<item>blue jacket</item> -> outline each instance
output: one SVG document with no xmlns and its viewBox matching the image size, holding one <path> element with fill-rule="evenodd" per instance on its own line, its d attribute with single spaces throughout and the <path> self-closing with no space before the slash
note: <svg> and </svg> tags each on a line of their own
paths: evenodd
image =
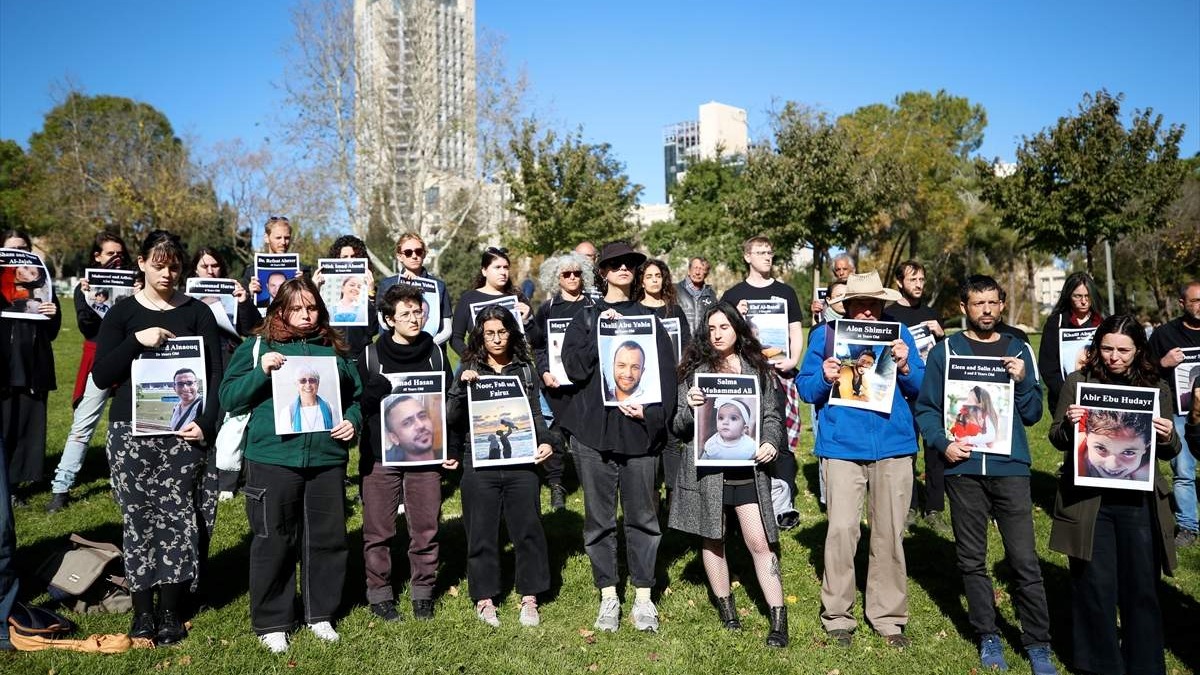
<svg viewBox="0 0 1200 675">
<path fill-rule="evenodd" d="M 823 370 L 827 325 L 823 324 L 812 331 L 796 382 L 801 399 L 815 406 L 818 421 L 815 451 L 819 457 L 848 460 L 869 461 L 913 455 L 917 452 L 917 442 L 912 413 L 905 399 L 916 397 L 924 380 L 925 366 L 918 353 L 913 337 L 907 328 L 901 325 L 901 336 L 908 347 L 910 372 L 906 375 L 897 374 L 897 385 L 890 414 L 846 406 L 827 405 L 832 385 L 824 379 Z"/>
<path fill-rule="evenodd" d="M 1036 365 L 1030 348 L 1025 342 L 1002 334 L 1001 340 L 1008 340 L 1006 356 L 1018 356 L 1024 361 L 1026 372 L 1024 379 L 1014 386 L 1015 412 L 1012 420 L 1011 439 L 1011 456 L 974 452 L 965 461 L 946 465 L 945 473 L 949 475 L 1014 476 L 1029 476 L 1031 459 L 1029 447 L 1024 427 L 1036 424 L 1043 415 L 1042 390 Z M 916 402 L 916 419 L 925 442 L 944 455 L 951 441 L 947 436 L 943 410 L 947 354 L 959 356 L 974 356 L 970 343 L 961 332 L 950 337 L 934 347 L 929 355 L 926 378 Z"/>
</svg>

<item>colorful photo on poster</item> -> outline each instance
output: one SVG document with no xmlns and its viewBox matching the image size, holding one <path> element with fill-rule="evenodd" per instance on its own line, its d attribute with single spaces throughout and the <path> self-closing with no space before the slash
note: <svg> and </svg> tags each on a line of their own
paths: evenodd
<svg viewBox="0 0 1200 675">
<path fill-rule="evenodd" d="M 758 377 L 750 375 L 714 374 L 696 373 L 694 385 L 705 395 L 705 403 L 694 411 L 695 418 L 693 451 L 696 466 L 752 466 L 760 443 L 761 423 Z"/>
<path fill-rule="evenodd" d="M 789 328 L 786 299 L 781 298 L 745 300 L 747 307 L 745 318 L 749 324 L 752 332 L 762 345 L 764 355 L 769 361 L 789 359 Z"/>
<path fill-rule="evenodd" d="M 412 373 L 384 374 L 392 384 L 391 393 L 382 399 L 380 405 L 380 434 L 382 453 L 382 464 L 386 466 L 414 466 L 440 464 L 446 460 L 446 414 L 444 372 L 414 372 Z"/>
<path fill-rule="evenodd" d="M 901 326 L 897 322 L 837 320 L 830 324 L 827 334 L 826 354 L 840 360 L 840 371 L 830 393 L 829 405 L 841 405 L 885 412 L 891 411 L 896 385 L 896 370 L 892 355 L 892 343 L 901 337 Z"/>
<path fill-rule="evenodd" d="M 39 256 L 31 252 L 18 249 L 0 248 L 0 293 L 5 301 L 5 307 L 0 312 L 2 317 L 37 320 L 49 320 L 42 305 L 52 304 L 53 284 L 45 264 Z"/>
<path fill-rule="evenodd" d="M 117 302 L 133 295 L 135 291 L 137 272 L 130 270 L 99 268 L 86 269 L 84 278 L 89 288 L 84 295 L 90 309 L 103 318 L 107 313 Z"/>
<path fill-rule="evenodd" d="M 254 274 L 261 287 L 255 298 L 255 303 L 261 313 L 265 314 L 266 308 L 275 297 L 279 288 L 284 282 L 297 276 L 299 269 L 299 254 L 278 254 L 256 253 L 254 260 Z"/>
<path fill-rule="evenodd" d="M 317 270 L 321 275 L 320 293 L 330 315 L 330 324 L 334 326 L 364 326 L 368 324 L 369 298 L 369 289 L 367 281 L 368 261 L 364 258 L 323 258 L 318 260 Z"/>
<path fill-rule="evenodd" d="M 160 348 L 144 351 L 133 363 L 131 369 L 131 383 L 133 391 L 132 434 L 138 436 L 175 434 L 203 414 L 207 385 L 203 338 L 199 337 L 169 338 Z"/>
<path fill-rule="evenodd" d="M 943 400 L 944 426 L 948 440 L 969 448 L 972 452 L 1011 455 L 1011 434 L 1014 411 L 1014 385 L 1002 358 L 949 355 L 947 362 Z"/>
<path fill-rule="evenodd" d="M 1132 490 L 1152 491 L 1154 487 L 1156 433 L 1152 424 L 1159 408 L 1158 389 L 1096 384 L 1078 383 L 1075 402 L 1087 409 L 1076 426 L 1074 436 L 1073 473 L 1074 485 Z"/>
<path fill-rule="evenodd" d="M 507 376 L 482 376 L 468 385 L 468 409 L 470 421 L 470 445 L 473 463 L 476 468 L 504 465 L 533 463 L 538 443 L 528 400 L 519 378 Z"/>
<path fill-rule="evenodd" d="M 598 318 L 596 324 L 599 363 L 603 380 L 602 393 L 604 406 L 618 406 L 628 404 L 660 403 L 662 399 L 659 371 L 656 328 L 657 319 L 651 315 L 607 319 Z"/>
<path fill-rule="evenodd" d="M 339 375 L 336 356 L 305 356 L 291 355 L 271 377 L 276 433 L 282 435 L 300 433 L 327 432 L 333 429 L 342 419 Z"/>
<path fill-rule="evenodd" d="M 1190 411 L 1193 403 L 1193 391 L 1195 387 L 1200 386 L 1200 348 L 1183 348 L 1184 360 L 1175 367 L 1173 373 L 1173 388 L 1176 406 L 1175 415 L 1185 415 Z"/>
</svg>

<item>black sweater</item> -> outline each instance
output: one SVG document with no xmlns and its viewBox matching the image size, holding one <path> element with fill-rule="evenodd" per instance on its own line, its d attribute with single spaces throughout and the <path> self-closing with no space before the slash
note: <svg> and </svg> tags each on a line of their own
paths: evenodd
<svg viewBox="0 0 1200 675">
<path fill-rule="evenodd" d="M 369 474 L 375 463 L 382 461 L 380 404 L 392 391 L 391 383 L 382 373 L 444 372 L 446 388 L 450 386 L 452 377 L 448 361 L 441 350 L 427 333 L 421 332 L 410 346 L 396 343 L 389 334 L 381 336 L 375 343 L 375 353 L 371 359 L 364 358 L 367 349 L 358 355 L 357 366 L 360 379 L 363 384 L 361 403 L 364 421 L 359 444 L 361 461 L 360 470 L 363 475 Z M 459 443 L 451 443 L 447 437 L 447 457 L 455 460 Z"/>
<path fill-rule="evenodd" d="M 520 303 L 528 303 L 527 299 L 517 291 L 510 294 L 502 294 L 494 295 L 483 292 L 477 289 L 473 289 L 464 293 L 456 304 L 452 320 L 452 332 L 449 344 L 460 357 L 465 353 L 466 344 L 465 340 L 473 325 L 473 318 L 470 308 L 471 304 L 495 300 L 506 295 L 515 295 Z"/>
</svg>

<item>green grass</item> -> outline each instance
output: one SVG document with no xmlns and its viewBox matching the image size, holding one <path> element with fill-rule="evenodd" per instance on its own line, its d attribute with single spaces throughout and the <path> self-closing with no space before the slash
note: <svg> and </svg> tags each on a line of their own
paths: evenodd
<svg viewBox="0 0 1200 675">
<path fill-rule="evenodd" d="M 784 534 L 782 545 L 785 594 L 789 596 L 791 648 L 771 651 L 761 646 L 768 626 L 749 560 L 738 543 L 732 545 L 734 572 L 744 585 L 735 592 L 740 607 L 750 610 L 743 633 L 721 631 L 709 601 L 695 540 L 668 530 L 659 553 L 661 631 L 657 634 L 638 634 L 626 623 L 616 635 L 590 634 L 597 598 L 581 539 L 582 503 L 579 491 L 572 491 L 567 512 L 545 514 L 554 590 L 542 606 L 542 627 L 522 630 L 516 622 L 515 595 L 501 605 L 502 628 L 493 631 L 475 619 L 465 586 L 464 534 L 457 491 L 445 500 L 436 619 L 427 623 L 383 624 L 364 608 L 361 548 L 361 506 L 353 506 L 348 524 L 351 556 L 344 594 L 347 613 L 338 625 L 343 640 L 330 646 L 301 631 L 285 658 L 266 654 L 249 629 L 247 589 L 248 535 L 242 498 L 221 504 L 212 556 L 216 608 L 196 615 L 190 638 L 177 647 L 102 656 L 52 652 L 0 656 L 0 673 L 72 673 L 187 672 L 224 673 L 537 673 L 841 673 L 972 673 L 979 664 L 967 621 L 952 542 L 920 526 L 907 540 L 911 648 L 897 653 L 862 626 L 851 649 L 825 646 L 819 619 L 820 564 L 825 525 L 816 501 L 816 465 L 811 456 L 811 436 L 806 432 L 800 456 L 803 460 L 801 484 L 810 488 L 797 499 L 803 517 L 798 528 Z M 101 540 L 120 542 L 120 516 L 108 493 L 102 434 L 97 434 L 69 508 L 53 516 L 43 513 L 49 491 L 34 494 L 29 506 L 17 510 L 19 565 L 30 571 L 73 532 Z M 1050 603 L 1056 652 L 1069 649 L 1069 603 L 1066 558 L 1046 548 L 1058 455 L 1046 442 L 1046 420 L 1028 432 L 1034 444 L 1035 472 L 1032 480 L 1039 547 Z M 1200 668 L 1200 651 L 1193 633 L 1200 587 L 1200 548 L 1180 552 L 1180 571 L 1162 585 L 1160 595 L 1167 628 L 1169 672 L 1186 673 Z M 51 395 L 48 468 L 54 468 L 71 420 L 70 393 L 81 342 L 69 312 L 55 347 L 61 390 Z M 998 536 L 992 531 L 991 552 L 1007 655 L 1013 673 L 1029 673 L 1027 663 L 1013 648 L 1020 645 Z M 129 615 L 76 616 L 83 633 L 120 633 L 128 629 Z M 397 579 L 407 578 L 403 540 L 395 555 Z M 866 550 L 859 550 L 859 578 L 865 576 Z M 25 594 L 47 599 L 29 580 Z M 511 582 L 511 557 L 504 572 Z M 407 595 L 400 605 L 408 615 Z"/>
</svg>

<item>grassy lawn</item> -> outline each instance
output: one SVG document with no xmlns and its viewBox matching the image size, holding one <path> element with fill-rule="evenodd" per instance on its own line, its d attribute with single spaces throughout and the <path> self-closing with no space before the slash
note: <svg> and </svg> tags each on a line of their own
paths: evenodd
<svg viewBox="0 0 1200 675">
<path fill-rule="evenodd" d="M 825 523 L 815 497 L 818 482 L 807 431 L 802 447 L 801 525 L 783 534 L 782 551 L 785 593 L 788 597 L 792 647 L 773 651 L 762 646 L 768 624 L 748 556 L 738 543 L 731 546 L 739 607 L 749 611 L 742 633 L 722 631 L 709 601 L 696 541 L 675 532 L 666 532 L 659 555 L 660 633 L 640 634 L 626 622 L 616 635 L 590 633 L 598 600 L 582 545 L 582 494 L 573 487 L 566 512 L 550 513 L 544 491 L 544 523 L 551 546 L 552 593 L 544 599 L 541 628 L 523 630 L 517 623 L 516 597 L 511 594 L 501 606 L 502 628 L 491 629 L 476 620 L 465 586 L 465 542 L 458 491 L 447 485 L 441 534 L 442 560 L 434 621 L 388 624 L 375 620 L 365 606 L 361 551 L 361 506 L 354 503 L 348 524 L 350 557 L 339 643 L 326 645 L 302 630 L 285 658 L 267 654 L 250 631 L 246 588 L 249 536 L 242 497 L 221 504 L 212 555 L 214 607 L 194 617 L 191 637 L 179 646 L 107 656 L 49 652 L 0 656 L 0 673 L 46 673 L 210 672 L 215 673 L 526 673 L 804 673 L 849 675 L 863 673 L 974 673 L 979 665 L 954 560 L 954 543 L 919 525 L 907 540 L 911 647 L 901 652 L 889 648 L 862 625 L 851 649 L 826 646 L 819 619 L 820 574 Z M 92 539 L 121 542 L 119 513 L 109 494 L 102 432 L 94 440 L 69 509 L 47 516 L 48 484 L 16 513 L 20 566 L 30 572 L 73 531 Z M 1046 548 L 1059 454 L 1045 441 L 1045 419 L 1029 432 L 1034 448 L 1033 485 L 1038 546 L 1048 593 L 1057 654 L 1069 651 L 1069 603 L 1066 558 Z M 1180 571 L 1160 587 L 1172 674 L 1200 670 L 1200 651 L 1191 622 L 1200 618 L 1200 547 L 1180 552 Z M 82 341 L 69 310 L 55 346 L 60 390 L 51 396 L 47 469 L 55 467 L 71 420 L 70 391 Z M 1030 672 L 1019 650 L 1019 632 L 1004 581 L 1007 577 L 998 535 L 992 530 L 991 553 L 1007 656 L 1013 673 Z M 123 633 L 128 629 L 129 615 L 76 616 L 84 633 Z M 407 579 L 406 541 L 400 541 L 395 557 L 397 580 Z M 22 595 L 46 600 L 30 579 Z M 865 543 L 858 558 L 860 585 L 865 575 Z M 401 598 L 402 613 L 409 617 L 408 596 Z M 504 573 L 511 590 L 511 556 Z"/>
</svg>

